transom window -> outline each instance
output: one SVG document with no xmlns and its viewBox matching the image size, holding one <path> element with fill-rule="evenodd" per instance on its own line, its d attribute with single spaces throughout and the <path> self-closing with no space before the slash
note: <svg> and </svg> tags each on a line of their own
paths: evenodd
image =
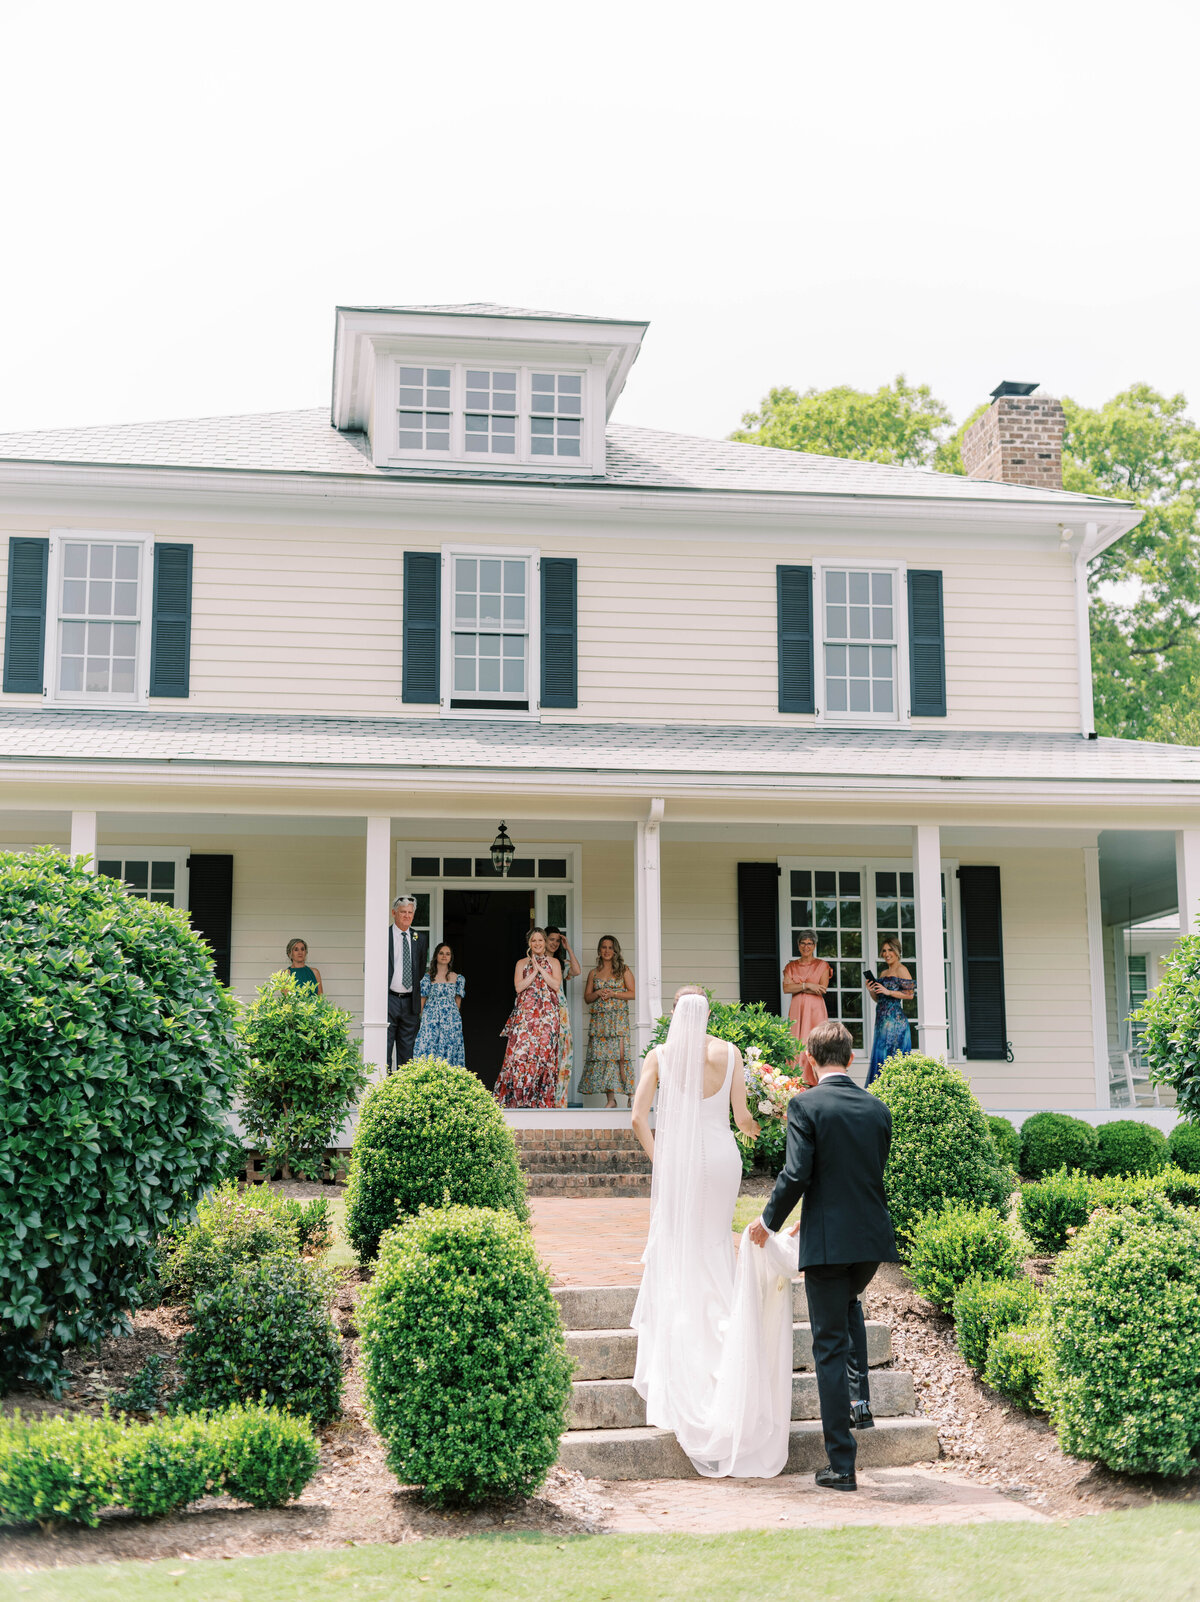
<svg viewBox="0 0 1200 1602">
<path fill-rule="evenodd" d="M 452 708 L 463 706 L 527 707 L 529 696 L 529 559 L 524 557 L 457 555 L 452 556 L 453 583 L 452 646 Z"/>
<path fill-rule="evenodd" d="M 403 456 L 434 454 L 473 460 L 486 456 L 497 465 L 553 460 L 582 465 L 585 452 L 585 374 L 539 371 L 526 367 L 480 368 L 457 362 L 441 366 L 396 364 L 396 452 Z"/>
<path fill-rule="evenodd" d="M 516 449 L 517 405 L 517 372 L 495 372 L 468 369 L 466 375 L 465 447 L 468 453 L 497 453 L 513 455 Z"/>
<path fill-rule="evenodd" d="M 140 622 L 142 547 L 137 543 L 65 540 L 62 545 L 58 625 L 58 690 L 67 695 L 94 695 L 130 701 L 136 699 Z"/>
<path fill-rule="evenodd" d="M 824 660 L 826 712 L 835 715 L 856 714 L 880 717 L 895 717 L 897 709 L 897 634 L 896 576 L 894 572 L 827 568 L 824 573 Z"/>
<path fill-rule="evenodd" d="M 546 456 L 579 457 L 581 453 L 582 411 L 582 378 L 576 375 L 533 373 L 531 384 L 531 450 L 534 455 Z"/>
<path fill-rule="evenodd" d="M 400 450 L 421 450 L 449 452 L 451 446 L 450 433 L 451 411 L 451 370 L 447 368 L 414 367 L 402 366 L 400 370 L 398 443 Z"/>
</svg>

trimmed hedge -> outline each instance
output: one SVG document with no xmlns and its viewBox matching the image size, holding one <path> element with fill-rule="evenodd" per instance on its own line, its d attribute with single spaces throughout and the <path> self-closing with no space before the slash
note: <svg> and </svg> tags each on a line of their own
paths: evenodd
<svg viewBox="0 0 1200 1602">
<path fill-rule="evenodd" d="M 959 1288 L 975 1275 L 985 1280 L 1014 1279 L 1019 1269 L 1019 1252 L 1003 1218 L 993 1209 L 954 1204 L 937 1213 L 924 1214 L 912 1232 L 907 1266 L 909 1278 L 916 1289 L 942 1311 L 949 1311 Z"/>
<path fill-rule="evenodd" d="M 1085 1121 L 1064 1114 L 1046 1111 L 1033 1114 L 1023 1124 L 1021 1130 L 1021 1174 L 1037 1180 L 1065 1168 L 1093 1172 L 1098 1150 L 1098 1139 L 1095 1129 Z"/>
<path fill-rule="evenodd" d="M 351 1245 L 364 1262 L 374 1258 L 384 1233 L 402 1219 L 427 1206 L 453 1205 L 502 1209 L 523 1220 L 528 1217 L 525 1179 L 518 1161 L 515 1142 L 498 1105 L 475 1074 L 434 1057 L 416 1059 L 372 1087 L 364 1099 L 353 1147 L 347 1194 L 346 1233 Z"/>
<path fill-rule="evenodd" d="M 962 1073 L 917 1051 L 891 1057 L 870 1089 L 892 1110 L 892 1143 L 885 1179 L 888 1204 L 902 1254 L 920 1216 L 949 1204 L 960 1203 L 969 1208 L 1004 1208 L 1013 1187 L 1013 1176 L 1001 1161 L 984 1114 Z"/>
<path fill-rule="evenodd" d="M 383 1237 L 375 1276 L 358 1304 L 371 1421 L 386 1445 L 388 1466 L 402 1483 L 417 1485 L 434 1504 L 473 1504 L 489 1497 L 533 1492 L 556 1461 L 570 1393 L 572 1367 L 547 1272 L 538 1259 L 529 1231 L 510 1213 L 478 1208 L 453 1207 L 422 1212 Z"/>
<path fill-rule="evenodd" d="M 235 1029 L 235 1003 L 214 976 L 211 953 L 183 912 L 130 895 L 119 881 L 90 872 L 60 853 L 44 848 L 29 855 L 0 853 L 0 1242 L 0 1390 L 21 1379 L 59 1393 L 68 1378 L 63 1349 L 90 1346 L 123 1327 L 129 1310 L 140 1306 L 152 1281 L 157 1236 L 189 1212 L 194 1199 L 224 1171 L 231 1142 L 225 1118 L 246 1061 Z"/>
<path fill-rule="evenodd" d="M 171 1417 L 143 1425 L 123 1424 L 106 1415 L 27 1419 L 18 1414 L 0 1418 L 0 1523 L 36 1522 L 45 1528 L 61 1522 L 97 1527 L 101 1508 L 119 1505 L 140 1516 L 153 1517 L 172 1513 L 203 1496 L 222 1492 L 260 1507 L 281 1505 L 299 1496 L 320 1465 L 317 1447 L 309 1422 L 259 1406 L 237 1407 L 204 1417 Z"/>
<path fill-rule="evenodd" d="M 1015 1171 L 1019 1168 L 1020 1163 L 1021 1141 L 1019 1133 L 1011 1121 L 1001 1115 L 986 1115 L 989 1128 L 998 1153 L 1002 1162 Z"/>
<path fill-rule="evenodd" d="M 987 1280 L 974 1275 L 959 1287 L 953 1299 L 953 1314 L 957 1344 L 964 1359 L 977 1371 L 984 1370 L 992 1338 L 1002 1330 L 1029 1323 L 1039 1310 L 1040 1298 L 1036 1286 L 1025 1277 Z"/>
<path fill-rule="evenodd" d="M 1200 1175 L 1200 1122 L 1178 1122 L 1168 1138 L 1168 1150 L 1170 1161 L 1178 1168 L 1191 1174 Z"/>
<path fill-rule="evenodd" d="M 1050 1322 L 1046 1396 L 1062 1449 L 1124 1473 L 1190 1474 L 1200 1456 L 1200 1215 L 1152 1195 L 1139 1210 L 1127 1207 L 1091 1222 L 1063 1257 L 1045 1298 Z"/>
<path fill-rule="evenodd" d="M 1041 1409 L 1045 1406 L 1043 1397 L 1048 1356 L 1047 1330 L 1043 1319 L 1026 1325 L 997 1330 L 990 1341 L 983 1371 L 983 1381 L 1025 1410 Z"/>
<path fill-rule="evenodd" d="M 1135 1120 L 1114 1120 L 1098 1126 L 1095 1172 L 1103 1176 L 1128 1176 L 1154 1174 L 1164 1168 L 1169 1161 L 1166 1137 L 1154 1126 Z"/>
</svg>

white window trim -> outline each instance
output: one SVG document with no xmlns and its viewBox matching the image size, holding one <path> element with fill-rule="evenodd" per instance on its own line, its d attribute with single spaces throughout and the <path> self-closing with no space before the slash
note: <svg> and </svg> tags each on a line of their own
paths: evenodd
<svg viewBox="0 0 1200 1602">
<path fill-rule="evenodd" d="M 911 722 L 909 678 L 907 572 L 906 563 L 897 561 L 853 560 L 816 559 L 813 563 L 814 583 L 814 677 L 817 710 L 814 721 L 841 727 L 885 727 L 906 726 Z M 895 712 L 891 715 L 857 712 L 828 712 L 826 708 L 825 651 L 825 576 L 828 571 L 890 572 L 894 576 L 896 625 L 895 632 L 896 665 L 895 692 Z"/>
<path fill-rule="evenodd" d="M 780 971 L 796 955 L 790 952 L 791 918 L 790 870 L 860 871 L 871 892 L 863 896 L 864 922 L 864 968 L 873 967 L 878 955 L 879 934 L 876 920 L 873 876 L 876 871 L 913 872 L 912 857 L 877 857 L 861 858 L 810 855 L 779 858 L 779 927 Z M 965 1011 L 960 939 L 960 896 L 957 858 L 941 858 L 946 894 L 946 937 L 950 972 L 948 988 L 949 1009 L 947 1062 L 965 1066 L 963 1022 Z M 869 1064 L 873 1035 L 874 1014 L 864 987 L 864 1057 Z M 917 1049 L 921 1049 L 918 1030 Z"/>
<path fill-rule="evenodd" d="M 382 364 L 382 394 L 375 422 L 384 421 L 382 455 L 375 453 L 378 465 L 415 466 L 466 466 L 490 473 L 508 471 L 595 475 L 602 467 L 606 409 L 603 368 L 593 361 L 546 356 L 543 360 L 508 360 L 498 351 L 483 351 L 471 356 L 423 351 L 391 355 Z M 401 450 L 397 444 L 401 366 L 447 368 L 451 371 L 450 430 L 451 442 L 449 451 Z M 467 452 L 465 444 L 466 374 L 467 369 L 517 372 L 517 421 L 515 454 Z M 579 457 L 534 455 L 531 448 L 532 374 L 536 371 L 581 377 L 582 413 Z"/>
<path fill-rule="evenodd" d="M 122 860 L 172 861 L 175 866 L 176 909 L 187 911 L 190 906 L 190 872 L 188 864 L 192 851 L 190 847 L 172 846 L 149 846 L 99 841 L 94 861 L 97 867 L 101 860 Z"/>
<path fill-rule="evenodd" d="M 60 528 L 50 530 L 47 581 L 43 695 L 49 704 L 75 707 L 96 705 L 128 708 L 148 705 L 149 696 L 150 664 L 150 640 L 153 624 L 153 534 L 80 528 Z M 60 654 L 60 605 L 62 578 L 63 545 L 69 542 L 137 544 L 141 549 L 139 580 L 138 651 L 134 696 L 130 698 L 107 692 L 65 692 L 58 689 Z"/>
<path fill-rule="evenodd" d="M 538 720 L 540 716 L 540 657 L 541 635 L 540 584 L 540 548 L 532 547 L 455 543 L 442 546 L 441 590 L 440 713 L 446 718 L 504 718 L 520 720 Z M 452 707 L 453 694 L 453 559 L 459 556 L 525 560 L 528 564 L 527 603 L 527 707 Z"/>
</svg>

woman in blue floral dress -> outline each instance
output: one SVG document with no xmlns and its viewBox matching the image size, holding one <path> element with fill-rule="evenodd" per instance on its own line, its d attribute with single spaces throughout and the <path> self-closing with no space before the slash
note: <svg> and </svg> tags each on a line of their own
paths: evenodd
<svg viewBox="0 0 1200 1602">
<path fill-rule="evenodd" d="M 465 989 L 465 978 L 453 971 L 453 953 L 448 943 L 442 943 L 435 949 L 430 962 L 429 973 L 420 980 L 421 1020 L 413 1051 L 413 1057 L 431 1056 L 439 1058 L 453 1065 L 465 1066 L 465 1052 L 461 1016 L 461 1007 Z"/>
<path fill-rule="evenodd" d="M 878 1075 L 887 1059 L 896 1053 L 906 1053 L 912 1050 L 910 1026 L 901 1004 L 915 996 L 916 990 L 910 972 L 902 962 L 899 948 L 894 941 L 885 938 L 880 947 L 880 971 L 877 980 L 866 987 L 877 1002 L 870 1064 L 866 1082 L 868 1087 Z"/>
</svg>

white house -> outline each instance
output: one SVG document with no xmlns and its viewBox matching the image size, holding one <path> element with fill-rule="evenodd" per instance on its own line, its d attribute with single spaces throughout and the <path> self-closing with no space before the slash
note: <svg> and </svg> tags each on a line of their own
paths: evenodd
<svg viewBox="0 0 1200 1602">
<path fill-rule="evenodd" d="M 0 564 L 6 603 L 0 725 L 0 846 L 69 845 L 150 896 L 188 907 L 237 993 L 249 998 L 302 934 L 332 996 L 358 1017 L 369 1057 L 383 1057 L 388 902 L 400 886 L 419 893 L 418 923 L 453 940 L 467 983 L 468 1061 L 490 1082 L 498 1066 L 513 963 L 531 919 L 566 924 L 585 963 L 603 934 L 618 935 L 637 977 L 642 1038 L 673 988 L 687 980 L 780 1007 L 780 973 L 798 929 L 815 923 L 836 975 L 830 1002 L 869 1048 L 862 975 L 884 933 L 898 933 L 918 979 L 919 1044 L 961 1063 L 990 1109 L 1099 1109 L 1133 1100 L 1122 1048 L 1116 929 L 1177 910 L 1191 932 L 1200 906 L 1200 750 L 1096 739 L 1092 730 L 1086 564 L 1139 521 L 1130 505 L 1061 491 L 1058 402 L 1004 385 L 970 440 L 970 479 L 708 440 L 610 422 L 645 324 L 472 305 L 338 309 L 331 409 L 0 435 Z M 498 877 L 488 851 L 502 819 L 517 847 L 509 877 Z M 587 1028 L 575 984 L 576 1038 Z"/>
</svg>

